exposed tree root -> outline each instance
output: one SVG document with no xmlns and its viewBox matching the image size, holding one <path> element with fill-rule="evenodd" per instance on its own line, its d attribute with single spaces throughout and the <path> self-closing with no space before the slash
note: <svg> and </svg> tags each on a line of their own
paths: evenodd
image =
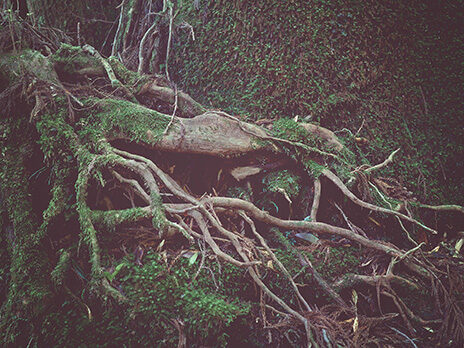
<svg viewBox="0 0 464 348">
<path fill-rule="evenodd" d="M 65 191 L 64 182 L 74 190 L 76 205 L 68 210 L 76 213 L 82 239 L 88 244 L 93 290 L 105 299 L 110 298 L 125 304 L 128 299 L 104 272 L 105 266 L 101 236 L 106 230 L 130 228 L 150 229 L 160 251 L 165 241 L 179 237 L 191 245 L 200 244 L 202 259 L 192 281 L 196 279 L 207 262 L 207 254 L 239 268 L 248 274 L 261 295 L 260 305 L 263 322 L 273 328 L 295 326 L 306 335 L 305 344 L 309 346 L 349 346 L 367 342 L 376 325 L 394 332 L 396 341 L 418 337 L 418 331 L 430 326 L 435 330 L 440 317 L 449 322 L 440 329 L 457 342 L 462 342 L 463 334 L 459 331 L 453 336 L 449 333 L 455 328 L 464 329 L 462 310 L 447 297 L 458 301 L 462 283 L 455 279 L 462 268 L 459 257 L 440 260 L 423 251 L 425 243 L 417 243 L 403 226 L 405 221 L 433 234 L 440 233 L 414 217 L 361 200 L 329 166 L 334 162 L 339 166 L 347 165 L 338 154 L 345 149 L 332 132 L 317 126 L 303 125 L 308 137 L 317 136 L 337 154 L 301 142 L 276 137 L 263 128 L 219 111 L 208 111 L 185 93 L 153 79 L 136 88 L 126 83 L 110 63 L 91 47 L 85 47 L 84 52 L 90 53 L 102 66 L 110 83 L 98 92 L 120 96 L 95 101 L 95 89 L 91 85 L 62 91 L 67 96 L 75 94 L 82 100 L 90 99 L 82 109 L 75 109 L 76 122 L 69 123 L 58 110 L 45 114 L 45 101 L 35 95 L 30 123 L 36 127 L 42 142 L 58 134 L 47 153 L 51 166 L 66 160 L 77 164 L 76 175 L 58 179 L 51 176 L 53 187 Z M 300 202 L 291 196 L 290 189 L 275 185 L 274 190 L 289 210 L 280 214 L 278 204 L 274 213 L 267 212 L 258 200 L 229 197 L 212 185 L 209 192 L 192 193 L 191 181 L 182 179 L 182 173 L 175 173 L 175 164 L 164 163 L 156 156 L 174 157 L 180 154 L 209 156 L 208 161 L 224 161 L 224 172 L 231 175 L 224 186 L 231 187 L 242 181 L 250 188 L 252 178 L 291 164 L 296 167 L 301 185 L 315 191 L 305 210 L 298 206 Z M 301 274 L 307 271 L 313 275 L 314 281 L 335 304 L 328 313 L 318 307 L 318 303 L 308 295 L 307 284 L 299 284 L 296 280 L 300 273 L 293 275 L 275 251 L 270 230 L 273 226 L 287 232 L 304 231 L 317 234 L 320 240 L 312 246 L 314 250 L 332 245 L 356 245 L 367 269 L 365 274 L 345 274 L 342 280 L 325 279 L 309 259 L 310 253 L 296 253 L 295 261 L 302 266 Z M 349 206 L 341 203 L 345 198 L 361 209 L 396 217 L 390 233 L 405 231 L 409 240 L 416 246 L 406 251 L 391 242 L 383 242 L 375 230 L 360 226 Z M 433 285 L 436 307 L 446 303 L 446 310 L 429 320 L 417 313 L 400 291 L 426 292 L 429 283 Z M 107 190 L 110 182 L 116 194 L 127 195 L 130 205 L 102 210 L 89 201 L 94 192 Z M 62 204 L 56 212 L 52 209 L 60 196 L 53 194 L 40 231 L 45 235 L 51 224 L 66 209 Z M 47 89 L 62 85 L 51 64 L 43 64 L 41 79 Z M 291 294 L 281 294 L 265 276 L 265 272 L 276 272 L 288 284 Z M 170 115 L 141 105 L 140 96 L 154 99 L 156 103 L 170 106 Z M 177 330 L 179 347 L 187 345 L 183 321 L 177 319 L 169 321 Z M 464 212 L 464 208 L 455 205 L 435 206 L 420 204 L 422 208 L 440 211 Z M 38 66 L 11 64 L 10 70 L 34 76 Z M 326 194 L 335 185 L 342 198 L 328 208 Z M 392 162 L 397 149 L 381 164 L 364 169 L 364 175 L 371 174 Z M 320 173 L 311 172 L 301 158 L 311 158 Z M 381 314 L 387 303 L 393 304 L 395 314 L 388 316 Z M 376 289 L 378 308 L 372 308 L 371 287 Z M 100 129 L 87 120 L 106 125 L 108 129 Z M 129 112 L 122 121 L 117 116 L 128 108 Z M 347 289 L 352 290 L 352 307 L 348 302 Z M 368 299 L 362 305 L 358 292 Z M 216 176 L 217 183 L 223 171 L 221 167 Z M 407 238 L 398 233 L 402 245 Z M 328 219 L 341 215 L 344 220 Z M 171 27 L 174 11 L 170 8 Z M 201 170 L 195 166 L 192 175 Z M 395 315 L 402 318 L 393 323 Z M 142 266 L 140 255 L 136 262 Z M 293 213 L 298 207 L 300 215 Z M 39 56 L 46 63 L 48 58 Z"/>
</svg>

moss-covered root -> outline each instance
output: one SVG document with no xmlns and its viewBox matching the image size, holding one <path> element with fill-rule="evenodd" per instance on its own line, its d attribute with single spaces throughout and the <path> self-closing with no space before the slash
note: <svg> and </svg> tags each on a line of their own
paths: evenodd
<svg viewBox="0 0 464 348">
<path fill-rule="evenodd" d="M 92 283 L 93 287 L 97 292 L 105 300 L 109 297 L 121 302 L 125 302 L 125 297 L 110 285 L 107 280 L 103 277 L 103 273 L 101 265 L 101 257 L 99 243 L 98 245 L 97 232 L 93 225 L 91 217 L 91 211 L 86 202 L 88 183 L 90 173 L 88 161 L 85 160 L 88 156 L 79 156 L 79 174 L 75 185 L 76 191 L 77 212 L 79 217 L 79 221 L 83 235 L 84 241 L 88 244 L 90 253 L 92 272 Z"/>
<path fill-rule="evenodd" d="M 18 130 L 14 130 L 3 146 L 0 162 L 1 174 L 0 180 L 1 184 L 1 192 L 10 220 L 14 226 L 14 230 L 9 239 L 9 246 L 11 261 L 9 286 L 7 300 L 1 309 L 0 334 L 0 341 L 6 345 L 25 346 L 41 330 L 36 325 L 40 320 L 49 301 L 51 292 L 50 282 L 48 277 L 50 268 L 45 255 L 36 237 L 38 226 L 37 219 L 33 211 L 28 190 L 28 176 L 24 164 L 27 159 L 30 145 L 26 143 L 20 146 Z"/>
</svg>

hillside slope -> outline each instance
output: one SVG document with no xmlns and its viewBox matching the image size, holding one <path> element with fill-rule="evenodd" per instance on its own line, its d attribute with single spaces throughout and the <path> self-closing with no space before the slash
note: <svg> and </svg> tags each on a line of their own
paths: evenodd
<svg viewBox="0 0 464 348">
<path fill-rule="evenodd" d="M 400 181 L 417 195 L 419 200 L 438 203 L 463 202 L 461 194 L 463 188 L 464 166 L 462 158 L 464 112 L 462 95 L 464 50 L 463 5 L 458 0 L 439 4 L 432 2 L 411 4 L 405 1 L 365 2 L 331 1 L 274 1 L 256 2 L 223 1 L 186 1 L 180 15 L 193 27 L 195 41 L 190 30 L 179 30 L 175 38 L 176 78 L 179 84 L 201 102 L 252 118 L 304 117 L 334 130 L 348 142 L 361 138 L 359 155 L 374 163 L 381 161 L 394 149 L 402 147 L 395 165 L 385 170 L 384 175 L 401 172 Z"/>
</svg>

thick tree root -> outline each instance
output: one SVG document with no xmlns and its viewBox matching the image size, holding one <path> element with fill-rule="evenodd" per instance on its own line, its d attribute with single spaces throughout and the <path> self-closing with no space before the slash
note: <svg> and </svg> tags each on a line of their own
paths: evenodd
<svg viewBox="0 0 464 348">
<path fill-rule="evenodd" d="M 356 289 L 360 283 L 376 290 L 378 311 L 382 311 L 385 301 L 392 303 L 408 335 L 396 328 L 395 334 L 403 338 L 417 337 L 416 329 L 438 324 L 435 319 L 429 320 L 413 311 L 396 288 L 407 288 L 411 291 L 422 291 L 431 283 L 437 309 L 442 304 L 447 306 L 439 315 L 450 322 L 441 329 L 448 334 L 456 327 L 464 327 L 460 309 L 456 305 L 460 295 L 455 292 L 463 286 L 456 277 L 461 267 L 457 257 L 438 260 L 424 250 L 424 243 L 418 243 L 406 231 L 402 222 L 411 223 L 432 234 L 439 232 L 414 218 L 395 210 L 377 206 L 358 198 L 334 172 L 324 167 L 327 163 L 346 164 L 339 153 L 344 149 L 333 133 L 318 126 L 301 125 L 309 134 L 318 134 L 330 147 L 327 151 L 306 144 L 272 136 L 264 129 L 219 111 L 208 111 L 186 94 L 156 80 L 145 82 L 139 90 L 124 81 L 106 60 L 90 47 L 84 49 L 101 64 L 112 89 L 124 100 L 106 99 L 86 104 L 92 112 L 89 116 L 86 109 L 74 110 L 77 122 L 70 124 L 58 111 L 55 118 L 43 116 L 42 99 L 35 99 L 30 121 L 36 126 L 42 142 L 55 136 L 59 139 L 48 149 L 51 162 L 69 161 L 77 165 L 75 177 L 66 172 L 63 178 L 52 180 L 53 193 L 36 240 L 40 240 L 46 235 L 51 223 L 67 209 L 77 215 L 82 238 L 88 245 L 93 288 L 105 299 L 110 298 L 123 303 L 127 299 L 105 274 L 100 232 L 115 227 L 140 226 L 150 220 L 160 250 L 165 240 L 182 235 L 188 243 L 199 243 L 202 254 L 200 266 L 193 279 L 197 277 L 206 260 L 206 248 L 218 259 L 238 267 L 249 274 L 261 295 L 262 316 L 271 315 L 282 316 L 287 325 L 297 322 L 306 335 L 306 346 L 348 346 L 357 341 L 363 331 L 367 337 L 373 319 L 361 316 Z M 160 152 L 175 154 L 194 154 L 231 162 L 237 157 L 237 167 L 230 168 L 231 180 L 244 181 L 269 169 L 295 162 L 302 167 L 301 180 L 314 186 L 313 201 L 308 203 L 309 219 L 295 218 L 291 211 L 283 218 L 269 213 L 252 200 L 225 197 L 212 187 L 211 194 L 192 194 L 188 186 L 151 156 Z M 289 269 L 276 255 L 267 234 L 272 226 L 287 231 L 307 231 L 319 236 L 323 242 L 312 246 L 314 250 L 324 243 L 348 242 L 360 246 L 365 254 L 373 255 L 366 265 L 373 264 L 369 274 L 352 274 L 332 284 L 318 273 L 303 252 L 296 257 L 306 270 L 312 270 L 316 282 L 337 305 L 330 315 L 326 314 L 310 299 Z M 327 223 L 323 216 L 326 188 L 335 186 L 342 195 L 358 206 L 369 211 L 394 216 L 415 247 L 406 251 L 392 244 L 373 238 L 367 229 L 356 227 L 351 213 L 342 203 L 333 203 L 343 218 L 338 225 L 347 224 L 349 228 L 338 227 L 336 222 Z M 105 180 L 115 185 L 117 191 L 128 195 L 131 208 L 100 211 L 90 203 L 89 198 L 96 189 L 105 189 Z M 270 270 L 280 273 L 291 290 L 291 296 L 284 297 L 275 290 L 263 273 Z M 42 64 L 42 80 L 51 97 L 53 88 L 62 85 L 50 64 Z M 141 96 L 151 98 L 157 103 L 174 106 L 171 116 L 139 104 Z M 75 207 L 54 206 L 65 193 L 64 185 L 74 185 Z M 12 64 L 10 71 L 18 75 L 25 72 L 32 75 L 39 69 L 35 64 Z M 299 163 L 302 153 L 320 168 L 319 177 L 311 172 L 314 182 L 309 180 L 307 163 Z M 421 208 L 439 211 L 464 212 L 464 208 L 456 205 L 432 206 L 419 204 Z M 382 163 L 364 170 L 364 174 L 370 174 L 390 163 L 398 149 Z M 299 203 L 278 185 L 277 193 L 294 207 Z M 172 321 L 179 334 L 179 345 L 186 345 L 181 321 Z M 344 292 L 349 287 L 353 292 L 353 305 L 349 304 Z M 95 128 L 88 120 L 107 125 L 108 129 Z M 393 318 L 381 315 L 374 319 L 382 322 Z M 463 341 L 459 332 L 453 335 L 455 342 Z M 272 162 L 266 169 L 258 160 Z M 128 111 L 121 120 L 117 112 Z M 88 94 L 93 97 L 94 91 L 90 86 Z M 71 91 L 65 90 L 65 95 L 70 99 Z M 46 57 L 40 56 L 40 61 L 47 62 Z M 365 325 L 362 329 L 358 324 L 363 320 Z M 178 117 L 177 112 L 189 118 Z M 392 230 L 399 229 L 395 222 Z"/>
</svg>

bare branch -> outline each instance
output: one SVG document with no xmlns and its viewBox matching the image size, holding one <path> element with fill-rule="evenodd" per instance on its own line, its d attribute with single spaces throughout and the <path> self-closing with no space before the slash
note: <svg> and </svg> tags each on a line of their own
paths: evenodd
<svg viewBox="0 0 464 348">
<path fill-rule="evenodd" d="M 335 184 L 348 198 L 356 204 L 362 207 L 370 210 L 397 216 L 405 220 L 413 223 L 421 227 L 434 234 L 437 234 L 437 231 L 429 227 L 428 227 L 416 220 L 399 212 L 393 210 L 380 207 L 374 205 L 363 201 L 355 196 L 343 183 L 336 175 L 327 169 L 322 170 L 322 174 Z"/>
<path fill-rule="evenodd" d="M 317 221 L 317 214 L 319 206 L 321 193 L 321 183 L 318 177 L 314 181 L 314 193 L 313 202 L 311 210 L 310 217 L 313 222 Z"/>
<path fill-rule="evenodd" d="M 374 166 L 371 167 L 364 170 L 365 173 L 369 173 L 382 168 L 386 166 L 392 162 L 393 160 L 394 155 L 401 149 L 399 148 L 398 148 L 390 154 L 388 158 L 383 162 Z"/>
</svg>

